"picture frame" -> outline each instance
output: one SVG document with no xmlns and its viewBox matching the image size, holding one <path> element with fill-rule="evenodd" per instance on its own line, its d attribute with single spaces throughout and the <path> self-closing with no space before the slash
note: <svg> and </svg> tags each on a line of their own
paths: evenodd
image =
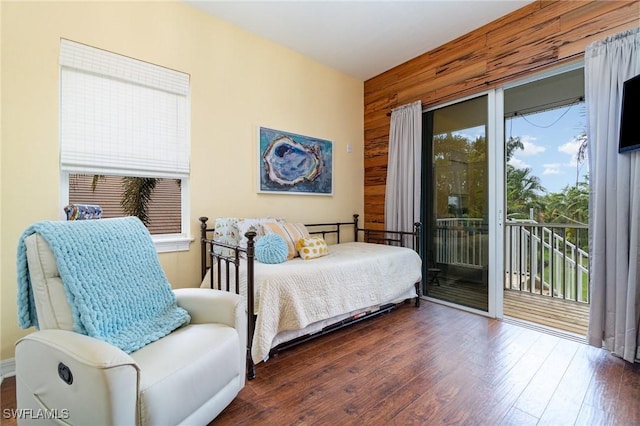
<svg viewBox="0 0 640 426">
<path fill-rule="evenodd" d="M 328 140 L 259 126 L 258 131 L 258 193 L 305 195 L 322 195 L 329 196 L 333 195 L 333 142 Z"/>
</svg>

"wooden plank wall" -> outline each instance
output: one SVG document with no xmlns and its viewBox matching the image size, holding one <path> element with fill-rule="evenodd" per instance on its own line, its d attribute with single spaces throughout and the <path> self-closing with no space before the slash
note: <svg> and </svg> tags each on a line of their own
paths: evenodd
<svg viewBox="0 0 640 426">
<path fill-rule="evenodd" d="M 364 85 L 364 108 L 365 226 L 377 229 L 384 229 L 384 205 L 390 119 L 388 114 L 392 108 L 419 100 L 427 107 L 484 91 L 549 67 L 582 58 L 586 46 L 609 35 L 640 26 L 640 1 L 543 1 L 539 0 L 497 20 L 366 81 Z"/>
</svg>

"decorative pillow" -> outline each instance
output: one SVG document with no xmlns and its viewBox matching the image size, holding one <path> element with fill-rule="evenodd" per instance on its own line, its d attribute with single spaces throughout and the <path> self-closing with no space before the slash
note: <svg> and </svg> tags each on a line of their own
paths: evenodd
<svg viewBox="0 0 640 426">
<path fill-rule="evenodd" d="M 262 263 L 275 264 L 285 262 L 288 256 L 288 248 L 287 244 L 281 236 L 276 234 L 270 234 L 262 237 L 258 240 L 255 246 L 255 255 L 257 260 Z"/>
<path fill-rule="evenodd" d="M 240 233 L 237 224 L 239 219 L 232 217 L 225 218 L 216 218 L 213 240 L 219 242 L 235 246 L 239 245 L 240 239 Z M 214 247 L 214 253 L 218 255 L 231 256 L 235 253 L 233 250 L 221 247 Z"/>
<path fill-rule="evenodd" d="M 327 244 L 322 237 L 316 236 L 317 237 L 304 238 L 300 239 L 297 244 L 296 248 L 300 256 L 304 260 L 308 260 L 316 258 L 327 255 L 329 252 Z"/>
<path fill-rule="evenodd" d="M 288 245 L 288 259 L 291 259 L 299 255 L 296 246 L 298 242 L 301 238 L 307 238 L 311 236 L 303 223 L 287 223 L 281 224 L 277 222 L 269 222 L 263 223 L 262 227 L 265 235 L 276 234 L 280 235 Z"/>
<path fill-rule="evenodd" d="M 242 218 L 238 219 L 237 223 L 237 227 L 239 232 L 239 241 L 238 245 L 243 248 L 247 247 L 248 240 L 245 234 L 250 231 L 256 232 L 255 242 L 256 241 L 261 238 L 264 234 L 262 227 L 262 223 L 273 223 L 279 220 L 271 217 L 265 217 L 261 218 Z"/>
<path fill-rule="evenodd" d="M 100 205 L 80 204 L 71 204 L 63 208 L 66 214 L 67 221 L 77 220 L 101 219 L 102 209 Z"/>
</svg>

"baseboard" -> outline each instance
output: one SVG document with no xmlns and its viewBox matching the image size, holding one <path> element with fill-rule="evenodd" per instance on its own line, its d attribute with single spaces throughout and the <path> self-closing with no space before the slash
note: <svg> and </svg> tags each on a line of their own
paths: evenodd
<svg viewBox="0 0 640 426">
<path fill-rule="evenodd" d="M 12 359 L 0 360 L 0 376 L 3 380 L 6 377 L 10 377 L 15 376 L 15 358 L 10 358 Z"/>
</svg>

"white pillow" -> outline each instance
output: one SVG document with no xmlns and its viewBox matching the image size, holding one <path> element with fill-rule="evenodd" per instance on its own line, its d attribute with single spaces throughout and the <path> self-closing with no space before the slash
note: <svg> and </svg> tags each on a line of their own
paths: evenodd
<svg viewBox="0 0 640 426">
<path fill-rule="evenodd" d="M 265 235 L 263 231 L 262 225 L 265 223 L 278 223 L 283 220 L 270 217 L 264 217 L 262 218 L 239 218 L 237 222 L 237 226 L 239 233 L 239 241 L 238 245 L 243 248 L 247 247 L 248 240 L 245 234 L 250 231 L 254 231 L 257 234 L 253 241 L 257 241 L 260 237 Z"/>
<path fill-rule="evenodd" d="M 215 226 L 213 240 L 219 242 L 235 246 L 239 245 L 240 239 L 240 233 L 237 225 L 238 219 L 234 217 L 227 217 L 225 218 L 217 218 L 215 222 Z M 235 252 L 230 249 L 217 246 L 214 246 L 214 253 L 219 255 L 228 256 L 232 256 Z"/>
</svg>

